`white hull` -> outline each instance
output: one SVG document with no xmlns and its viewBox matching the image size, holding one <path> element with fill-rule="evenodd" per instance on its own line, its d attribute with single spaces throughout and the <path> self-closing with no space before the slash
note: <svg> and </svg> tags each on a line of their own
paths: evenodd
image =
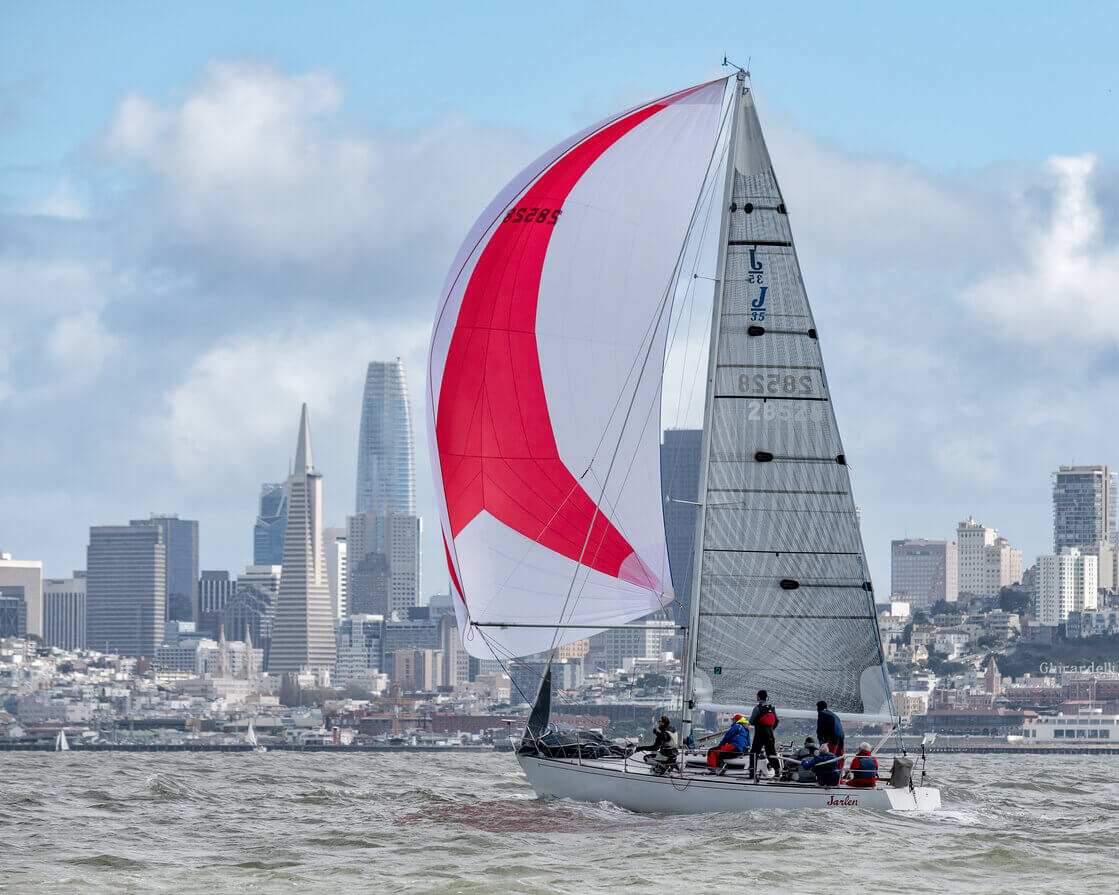
<svg viewBox="0 0 1119 895">
<path fill-rule="evenodd" d="M 930 811 L 940 807 L 940 791 L 932 787 L 892 788 L 881 785 L 873 789 L 862 789 L 845 786 L 832 787 L 765 781 L 755 783 L 740 776 L 720 777 L 689 773 L 683 776 L 656 776 L 644 765 L 630 761 L 608 760 L 545 759 L 520 754 L 518 759 L 531 785 L 539 796 L 562 798 L 591 802 L 608 801 L 635 812 L 678 814 L 718 812 L 738 812 L 777 808 L 813 808 Z"/>
</svg>

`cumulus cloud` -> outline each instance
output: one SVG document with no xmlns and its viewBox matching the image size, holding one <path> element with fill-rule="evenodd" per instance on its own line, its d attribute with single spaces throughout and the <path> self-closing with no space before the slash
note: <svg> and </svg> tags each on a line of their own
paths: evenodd
<svg viewBox="0 0 1119 895">
<path fill-rule="evenodd" d="M 972 284 L 961 294 L 961 301 L 976 317 L 997 323 L 1004 334 L 1032 343 L 1051 343 L 1057 338 L 1079 344 L 1119 342 L 1119 244 L 1104 240 L 1101 210 L 1090 186 L 1099 161 L 1092 153 L 1070 157 L 1051 157 L 1046 168 L 1053 183 L 1053 206 L 1047 220 L 1026 227 L 1019 263 L 1012 268 L 991 271 Z"/>
<path fill-rule="evenodd" d="M 366 360 L 404 355 L 414 376 L 420 374 L 428 332 L 427 327 L 385 327 L 358 319 L 322 328 L 311 323 L 261 335 L 247 333 L 219 343 L 203 353 L 163 397 L 161 408 L 144 423 L 153 449 L 165 450 L 174 474 L 191 485 L 236 476 L 259 476 L 263 458 L 287 455 L 293 448 L 295 423 L 301 403 L 309 403 L 317 444 L 332 440 L 341 417 L 352 418 L 356 436 L 356 419 Z"/>
<path fill-rule="evenodd" d="M 262 63 L 212 62 L 182 101 L 163 104 L 136 94 L 123 101 L 104 139 L 109 158 L 148 173 L 148 212 L 159 229 L 204 261 L 263 276 L 271 269 L 307 271 L 317 283 L 376 272 L 381 285 L 407 284 L 411 289 L 441 280 L 446 259 L 495 190 L 532 156 L 524 135 L 471 126 L 453 117 L 402 131 L 360 130 L 340 124 L 343 89 L 332 76 L 321 72 L 293 75 Z"/>
</svg>

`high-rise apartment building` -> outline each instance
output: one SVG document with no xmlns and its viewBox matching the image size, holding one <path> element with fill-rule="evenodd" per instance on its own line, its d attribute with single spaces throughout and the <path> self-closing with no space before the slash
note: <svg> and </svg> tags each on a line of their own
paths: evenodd
<svg viewBox="0 0 1119 895">
<path fill-rule="evenodd" d="M 399 358 L 391 362 L 371 362 L 368 367 L 363 397 L 359 438 L 355 513 L 381 515 L 393 512 L 415 515 L 416 511 L 415 484 L 415 465 L 412 422 L 405 370 Z"/>
<path fill-rule="evenodd" d="M 662 496 L 664 503 L 664 518 L 671 576 L 676 599 L 672 609 L 676 624 L 688 625 L 699 495 L 699 482 L 702 448 L 702 430 L 669 429 L 665 431 L 660 453 Z"/>
<path fill-rule="evenodd" d="M 1083 554 L 1076 548 L 1064 548 L 1057 554 L 1039 556 L 1037 611 L 1038 622 L 1043 625 L 1056 626 L 1066 621 L 1070 612 L 1097 609 L 1098 577 L 1098 557 L 1093 554 Z"/>
<path fill-rule="evenodd" d="M 43 583 L 43 640 L 46 645 L 68 650 L 78 650 L 86 648 L 86 577 L 83 571 L 74 573 L 74 577 L 65 579 L 45 579 Z"/>
<path fill-rule="evenodd" d="M 87 615 L 86 648 L 129 656 L 153 657 L 157 648 L 162 644 L 166 614 L 166 551 L 161 527 L 146 521 L 124 526 L 91 526 L 87 557 L 86 605 Z"/>
<path fill-rule="evenodd" d="M 219 616 L 235 592 L 235 584 L 227 570 L 208 570 L 202 572 L 198 583 L 199 599 L 199 614 L 197 624 L 197 630 L 214 636 L 218 636 L 221 626 Z"/>
<path fill-rule="evenodd" d="M 197 520 L 180 520 L 177 515 L 159 515 L 153 514 L 147 522 L 156 525 L 161 529 L 166 550 L 167 568 L 166 578 L 167 588 L 166 612 L 168 620 L 185 620 L 198 622 L 199 546 L 199 529 Z M 145 520 L 136 520 L 130 524 L 138 525 L 144 524 Z"/>
<path fill-rule="evenodd" d="M 959 593 L 957 545 L 952 542 L 917 539 L 905 539 L 891 541 L 891 600 L 908 601 L 913 609 L 927 609 L 940 600 L 955 602 Z"/>
<path fill-rule="evenodd" d="M 332 606 L 334 617 L 338 620 L 344 619 L 348 613 L 347 606 L 347 547 L 346 528 L 326 528 L 322 532 Z"/>
<path fill-rule="evenodd" d="M 984 589 L 980 596 L 989 597 L 997 597 L 1002 588 L 1022 582 L 1023 560 L 1022 551 L 1011 546 L 1007 539 L 1000 537 L 984 549 Z"/>
<path fill-rule="evenodd" d="M 282 568 L 269 661 L 270 672 L 297 672 L 304 669 L 333 669 L 336 659 L 334 624 L 322 537 L 322 476 L 314 470 L 307 407 L 303 404 L 293 472 L 287 481 L 287 511 Z"/>
<path fill-rule="evenodd" d="M 958 586 L 960 595 L 968 594 L 983 597 L 986 586 L 986 571 L 985 548 L 994 544 L 998 535 L 997 530 L 983 525 L 970 516 L 959 523 L 957 527 Z"/>
<path fill-rule="evenodd" d="M 1061 466 L 1054 475 L 1053 495 L 1054 553 L 1059 554 L 1065 547 L 1075 547 L 1087 552 L 1096 552 L 1102 542 L 1116 543 L 1115 477 L 1108 466 Z"/>
<path fill-rule="evenodd" d="M 960 596 L 970 595 L 986 598 L 996 597 L 1001 588 L 1021 581 L 1022 571 L 1022 552 L 1011 546 L 1005 538 L 998 537 L 997 529 L 986 527 L 970 516 L 958 524 L 957 531 L 958 571 Z"/>
<path fill-rule="evenodd" d="M 0 553 L 0 637 L 32 635 L 43 636 L 42 578 L 42 561 L 15 560 L 9 553 Z"/>
<path fill-rule="evenodd" d="M 261 566 L 281 565 L 283 552 L 286 508 L 285 486 L 281 483 L 266 483 L 261 486 L 258 515 L 254 527 L 254 565 Z"/>
</svg>

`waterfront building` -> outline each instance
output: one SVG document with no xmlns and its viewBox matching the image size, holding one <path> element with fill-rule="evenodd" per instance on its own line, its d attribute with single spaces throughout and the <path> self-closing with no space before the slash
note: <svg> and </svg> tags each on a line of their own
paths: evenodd
<svg viewBox="0 0 1119 895">
<path fill-rule="evenodd" d="M 42 561 L 15 560 L 9 553 L 0 553 L 0 637 L 21 637 L 27 635 L 43 636 L 42 576 Z"/>
<path fill-rule="evenodd" d="M 1022 734 L 1030 743 L 1065 743 L 1076 741 L 1077 745 L 1112 744 L 1119 740 L 1119 715 L 1103 713 L 1102 708 L 1088 707 L 1072 715 L 1060 712 L 1056 715 L 1035 715 L 1024 719 Z"/>
<path fill-rule="evenodd" d="M 415 480 L 415 462 L 411 413 L 405 371 L 402 362 L 398 358 L 390 362 L 371 362 L 368 366 L 362 402 L 359 438 L 355 511 L 358 515 L 368 513 L 379 516 L 395 513 L 416 515 Z"/>
<path fill-rule="evenodd" d="M 1038 558 L 1039 567 L 1037 609 L 1037 620 L 1040 625 L 1053 627 L 1065 622 L 1072 611 L 1080 612 L 1097 609 L 1098 573 L 1098 557 L 1093 554 L 1084 555 L 1076 548 L 1065 547 L 1057 555 L 1043 555 Z"/>
<path fill-rule="evenodd" d="M 86 607 L 87 613 L 87 648 L 94 650 L 117 653 L 127 657 L 154 656 L 157 648 L 162 644 L 166 614 L 166 554 L 162 528 L 144 520 L 125 526 L 91 526 L 87 555 Z"/>
<path fill-rule="evenodd" d="M 45 645 L 68 650 L 80 650 L 86 648 L 86 581 L 85 572 L 74 572 L 74 577 L 63 579 L 47 579 L 43 581 L 43 640 Z"/>
<path fill-rule="evenodd" d="M 199 611 L 196 630 L 213 635 L 217 634 L 219 627 L 219 616 L 236 589 L 228 571 L 212 570 L 202 572 L 198 583 L 199 601 Z"/>
<path fill-rule="evenodd" d="M 254 525 L 253 544 L 254 565 L 261 566 L 281 565 L 283 552 L 285 523 L 287 508 L 284 483 L 266 483 L 261 486 L 258 515 Z"/>
<path fill-rule="evenodd" d="M 957 545 L 952 542 L 921 539 L 905 539 L 891 541 L 891 600 L 907 601 L 913 610 L 927 609 L 940 600 L 955 602 L 959 594 L 957 555 Z"/>
<path fill-rule="evenodd" d="M 670 429 L 665 431 L 660 451 L 662 496 L 664 503 L 664 519 L 671 578 L 676 598 L 671 610 L 677 624 L 688 624 L 699 494 L 699 482 L 702 448 L 702 429 Z"/>
<path fill-rule="evenodd" d="M 345 528 L 332 527 L 323 530 L 323 539 L 332 607 L 335 619 L 339 622 L 349 614 L 347 596 L 347 570 L 348 548 Z"/>
<path fill-rule="evenodd" d="M 197 520 L 180 520 L 177 514 L 165 515 L 152 514 L 148 520 L 136 520 L 132 524 L 139 525 L 147 523 L 156 525 L 161 529 L 166 553 L 166 611 L 168 620 L 188 620 L 199 621 L 198 591 L 199 581 L 199 528 Z"/>
<path fill-rule="evenodd" d="M 1116 543 L 1115 477 L 1108 466 L 1061 466 L 1054 475 L 1053 496 L 1054 554 L 1059 554 L 1065 547 L 1073 547 L 1085 552 L 1096 552 L 1102 543 Z"/>
<path fill-rule="evenodd" d="M 333 669 L 335 662 L 334 621 L 321 534 L 322 524 L 322 476 L 314 470 L 307 406 L 303 404 L 293 472 L 286 482 L 287 510 L 282 568 L 268 669 L 273 672 L 297 672 L 303 670 Z"/>
</svg>

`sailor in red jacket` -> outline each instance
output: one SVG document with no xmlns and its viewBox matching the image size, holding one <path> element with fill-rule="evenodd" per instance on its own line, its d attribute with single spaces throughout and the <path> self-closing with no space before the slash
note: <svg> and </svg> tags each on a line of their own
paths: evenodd
<svg viewBox="0 0 1119 895">
<path fill-rule="evenodd" d="M 876 784 L 878 765 L 877 760 L 872 756 L 870 744 L 863 742 L 859 746 L 857 754 L 851 758 L 845 783 L 849 786 L 867 788 L 873 788 Z"/>
</svg>

